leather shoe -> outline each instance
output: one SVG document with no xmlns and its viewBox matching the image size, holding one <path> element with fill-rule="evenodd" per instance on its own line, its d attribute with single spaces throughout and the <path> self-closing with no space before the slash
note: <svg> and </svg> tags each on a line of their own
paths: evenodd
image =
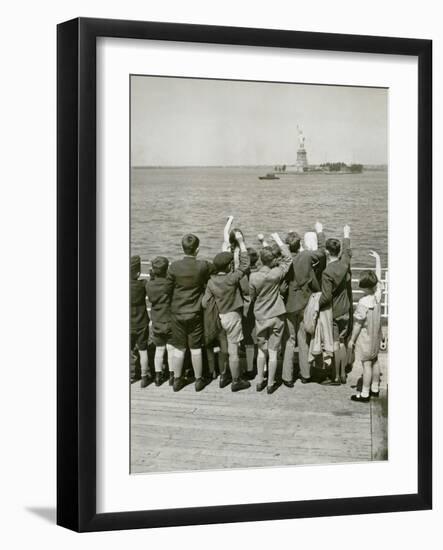
<svg viewBox="0 0 443 550">
<path fill-rule="evenodd" d="M 355 402 L 367 403 L 370 401 L 370 397 L 362 397 L 361 394 L 359 395 L 353 395 L 351 396 L 351 400 Z"/>
<path fill-rule="evenodd" d="M 223 388 L 227 386 L 232 382 L 232 378 L 230 375 L 226 374 L 222 374 L 220 375 L 219 386 L 221 388 Z"/>
<path fill-rule="evenodd" d="M 187 385 L 187 381 L 182 377 L 178 377 L 180 378 L 174 378 L 173 387 L 173 391 L 176 392 L 180 391 L 181 389 Z"/>
<path fill-rule="evenodd" d="M 232 381 L 231 390 L 233 392 L 241 391 L 242 390 L 247 389 L 251 386 L 249 381 L 238 378 L 239 379 L 235 379 Z"/>
<path fill-rule="evenodd" d="M 198 392 L 204 389 L 208 383 L 204 378 L 197 378 L 195 382 L 195 390 Z"/>
<path fill-rule="evenodd" d="M 279 385 L 277 382 L 274 382 L 272 385 L 267 387 L 267 394 L 271 394 L 275 392 L 278 389 Z"/>
<path fill-rule="evenodd" d="M 261 382 L 257 383 L 256 387 L 256 391 L 259 392 L 260 392 L 267 386 L 267 382 L 268 381 L 264 380 Z"/>
<path fill-rule="evenodd" d="M 140 387 L 143 388 L 147 387 L 152 381 L 152 380 L 151 376 L 143 376 L 140 381 Z"/>
<path fill-rule="evenodd" d="M 287 387 L 289 388 L 293 388 L 294 386 L 294 382 L 290 381 L 285 381 L 287 380 L 282 379 L 282 383 Z"/>
</svg>

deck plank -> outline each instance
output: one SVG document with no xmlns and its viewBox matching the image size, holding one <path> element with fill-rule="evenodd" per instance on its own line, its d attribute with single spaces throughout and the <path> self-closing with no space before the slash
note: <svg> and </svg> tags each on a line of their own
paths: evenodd
<svg viewBox="0 0 443 550">
<path fill-rule="evenodd" d="M 176 394 L 166 383 L 159 387 L 151 385 L 143 389 L 137 384 L 131 385 L 131 473 L 180 471 L 233 468 L 285 466 L 307 464 L 356 462 L 387 459 L 387 435 L 386 408 L 382 403 L 356 404 L 349 400 L 361 369 L 357 361 L 346 386 L 330 387 L 313 384 L 303 385 L 298 382 L 292 390 L 282 386 L 272 395 L 256 392 L 254 380 L 250 389 L 233 394 L 228 387 L 220 390 L 217 380 L 198 394 L 192 384 Z M 380 356 L 383 375 L 382 395 L 386 395 L 387 369 L 386 353 Z"/>
</svg>

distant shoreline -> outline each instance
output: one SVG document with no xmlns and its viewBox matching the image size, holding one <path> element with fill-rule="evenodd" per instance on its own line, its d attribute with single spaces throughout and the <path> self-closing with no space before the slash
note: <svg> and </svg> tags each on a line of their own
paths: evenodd
<svg viewBox="0 0 443 550">
<path fill-rule="evenodd" d="M 243 168 L 254 169 L 267 169 L 276 165 L 266 164 L 268 165 L 181 165 L 145 165 L 133 166 L 130 168 L 136 170 L 145 169 L 212 169 L 235 169 Z M 381 165 L 363 164 L 363 171 L 388 171 L 388 165 Z M 290 169 L 292 165 L 287 165 L 287 168 Z"/>
</svg>

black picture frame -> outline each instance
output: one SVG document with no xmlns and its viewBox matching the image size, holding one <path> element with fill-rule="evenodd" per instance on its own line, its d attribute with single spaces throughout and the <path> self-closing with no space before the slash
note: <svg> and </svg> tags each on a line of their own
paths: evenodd
<svg viewBox="0 0 443 550">
<path fill-rule="evenodd" d="M 57 31 L 57 180 L 58 184 L 57 215 L 57 303 L 57 456 L 57 524 L 79 532 L 296 518 L 431 509 L 432 503 L 432 180 L 432 44 L 430 40 L 336 34 L 150 22 L 80 18 L 59 24 Z M 415 494 L 219 506 L 97 514 L 96 508 L 96 251 L 96 41 L 97 37 L 106 37 L 287 48 L 416 56 L 418 60 L 418 398 L 418 490 Z"/>
</svg>

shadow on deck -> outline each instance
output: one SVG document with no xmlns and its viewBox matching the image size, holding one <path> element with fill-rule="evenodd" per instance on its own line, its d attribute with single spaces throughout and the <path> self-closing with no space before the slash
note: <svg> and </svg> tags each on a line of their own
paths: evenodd
<svg viewBox="0 0 443 550">
<path fill-rule="evenodd" d="M 167 383 L 159 387 L 152 385 L 142 389 L 137 382 L 131 386 L 131 473 L 138 473 L 316 464 L 355 462 L 387 459 L 387 354 L 381 353 L 379 357 L 383 374 L 380 398 L 373 398 L 369 404 L 354 403 L 349 398 L 361 372 L 360 362 L 356 362 L 346 385 L 335 387 L 312 384 L 302 385 L 298 380 L 293 389 L 282 386 L 272 395 L 256 392 L 254 380 L 249 389 L 233 394 L 229 387 L 220 390 L 217 379 L 199 393 L 195 392 L 193 383 L 175 394 Z"/>
</svg>

